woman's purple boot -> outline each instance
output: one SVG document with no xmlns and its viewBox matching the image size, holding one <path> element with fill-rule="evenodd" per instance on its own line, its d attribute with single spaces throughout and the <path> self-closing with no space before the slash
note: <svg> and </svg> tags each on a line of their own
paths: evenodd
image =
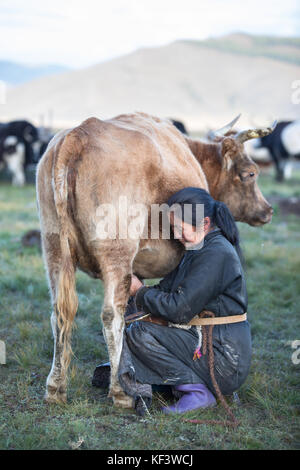
<svg viewBox="0 0 300 470">
<path fill-rule="evenodd" d="M 201 384 L 182 384 L 174 387 L 175 390 L 184 393 L 177 403 L 173 405 L 167 407 L 163 407 L 162 410 L 165 414 L 176 413 L 182 413 L 200 408 L 204 408 L 211 407 L 216 405 L 216 400 L 214 396 L 208 389 L 205 385 Z"/>
</svg>

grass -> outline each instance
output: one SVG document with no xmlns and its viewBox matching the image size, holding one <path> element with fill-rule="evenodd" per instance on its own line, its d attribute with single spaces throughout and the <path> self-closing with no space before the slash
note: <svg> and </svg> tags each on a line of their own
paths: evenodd
<svg viewBox="0 0 300 470">
<path fill-rule="evenodd" d="M 196 425 L 183 422 L 182 417 L 163 415 L 159 410 L 164 398 L 156 393 L 150 417 L 139 418 L 133 412 L 114 408 L 104 392 L 91 386 L 91 378 L 95 366 L 107 358 L 99 317 L 103 295 L 102 284 L 81 273 L 76 274 L 79 297 L 79 307 L 73 339 L 74 358 L 71 365 L 68 403 L 62 406 L 46 405 L 43 401 L 45 381 L 51 366 L 53 346 L 50 324 L 50 303 L 41 255 L 36 248 L 23 248 L 19 240 L 24 232 L 38 227 L 34 187 L 30 185 L 20 189 L 1 182 L 0 196 L 0 339 L 5 340 L 7 348 L 7 365 L 0 367 L 0 449 L 165 449 L 191 450 L 199 449 L 299 449 L 300 434 L 299 429 L 299 366 L 292 363 L 291 341 L 300 339 L 299 322 L 300 288 L 300 219 L 295 216 L 281 216 L 277 206 L 272 224 L 259 229 L 240 224 L 246 262 L 249 299 L 249 318 L 252 326 L 253 346 L 253 360 L 249 377 L 239 392 L 242 405 L 230 404 L 241 424 L 236 430 L 219 426 Z M 261 177 L 260 185 L 266 196 L 300 196 L 300 175 L 281 185 L 275 183 L 271 175 L 266 174 Z M 186 418 L 220 419 L 226 416 L 220 404 L 216 409 L 190 412 Z"/>
</svg>

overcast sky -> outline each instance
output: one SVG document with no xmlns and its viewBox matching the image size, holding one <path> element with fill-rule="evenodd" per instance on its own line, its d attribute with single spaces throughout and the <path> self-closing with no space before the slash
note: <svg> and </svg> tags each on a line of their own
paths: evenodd
<svg viewBox="0 0 300 470">
<path fill-rule="evenodd" d="M 5 59 L 32 64 L 45 63 L 53 63 L 77 67 L 82 67 L 125 54 L 142 47 L 162 45 L 183 38 L 199 39 L 239 31 L 257 34 L 292 36 L 300 36 L 300 0 L 142 0 L 0 0 L 0 59 Z"/>
</svg>

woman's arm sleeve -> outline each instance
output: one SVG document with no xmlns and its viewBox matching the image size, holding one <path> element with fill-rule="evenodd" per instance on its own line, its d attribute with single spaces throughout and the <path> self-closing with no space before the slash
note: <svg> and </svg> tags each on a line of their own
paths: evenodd
<svg viewBox="0 0 300 470">
<path fill-rule="evenodd" d="M 169 292 L 171 289 L 174 277 L 175 277 L 180 264 L 181 260 L 177 266 L 162 279 L 161 279 L 159 283 L 152 286 L 151 287 L 151 288 L 158 289 L 165 292 Z"/>
<path fill-rule="evenodd" d="M 166 292 L 167 292 L 171 289 L 173 276 L 173 270 L 172 272 L 168 274 L 162 279 L 161 279 L 159 283 L 152 286 L 151 287 L 151 288 L 160 290 Z"/>
<path fill-rule="evenodd" d="M 200 313 L 209 301 L 220 294 L 222 290 L 224 264 L 225 260 L 222 252 L 216 256 L 216 250 L 207 249 L 204 253 L 195 255 L 190 265 L 186 276 L 181 284 L 175 292 L 164 292 L 157 288 L 151 288 L 143 287 L 138 290 L 136 297 L 137 308 L 153 315 L 174 323 L 183 324 L 188 323 L 196 314 Z"/>
</svg>

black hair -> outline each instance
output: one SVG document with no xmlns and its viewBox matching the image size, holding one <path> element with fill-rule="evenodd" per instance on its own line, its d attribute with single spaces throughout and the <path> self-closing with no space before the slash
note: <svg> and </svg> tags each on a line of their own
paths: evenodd
<svg viewBox="0 0 300 470">
<path fill-rule="evenodd" d="M 199 215 L 197 211 L 197 204 L 202 204 L 204 207 L 204 218 L 209 217 L 211 221 L 211 225 L 218 227 L 226 238 L 235 248 L 242 262 L 242 254 L 239 242 L 239 232 L 234 219 L 227 205 L 220 201 L 216 201 L 206 190 L 200 188 L 188 187 L 177 192 L 171 196 L 167 202 L 169 208 L 175 204 L 179 205 L 183 209 L 185 204 L 189 204 L 191 207 L 191 216 L 190 223 L 195 227 L 203 221 L 199 219 Z"/>
</svg>

